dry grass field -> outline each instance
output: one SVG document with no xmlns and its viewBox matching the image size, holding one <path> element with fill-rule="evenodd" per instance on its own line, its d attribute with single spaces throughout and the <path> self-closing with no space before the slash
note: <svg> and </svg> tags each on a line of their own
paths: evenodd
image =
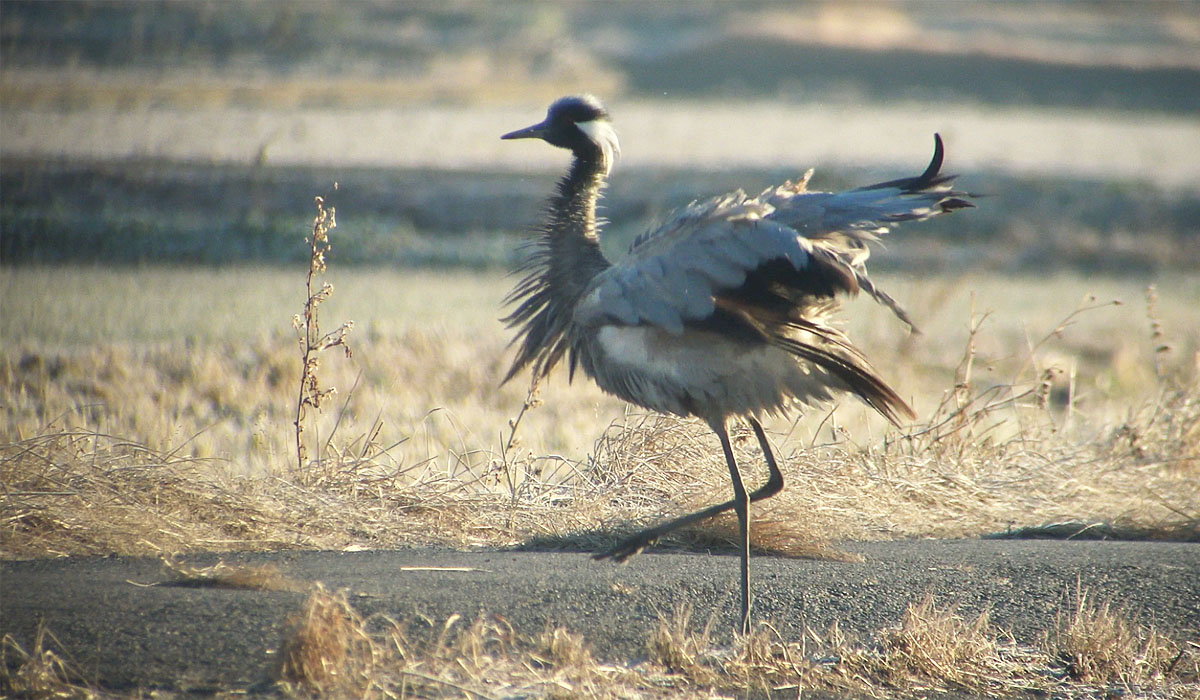
<svg viewBox="0 0 1200 700">
<path fill-rule="evenodd" d="M 535 539 L 577 545 L 582 534 L 600 538 L 694 502 L 726 497 L 720 453 L 699 424 L 636 413 L 582 381 L 555 374 L 530 401 L 523 381 L 498 385 L 508 360 L 498 304 L 510 281 L 497 272 L 332 269 L 334 293 L 319 310 L 325 328 L 353 319 L 349 360 L 336 350 L 322 354 L 318 382 L 337 390 L 307 422 L 308 459 L 297 463 L 294 426 L 301 357 L 291 319 L 304 305 L 303 273 L 274 268 L 212 269 L 4 268 L 3 272 L 3 473 L 8 492 L 0 544 L 4 557 L 297 547 L 510 546 Z M 1190 300 L 1200 297 L 1200 281 L 1190 275 L 1159 279 L 1151 307 L 1141 280 L 1060 277 L 885 277 L 886 286 L 912 309 L 923 334 L 913 336 L 864 299 L 848 305 L 850 331 L 922 416 L 911 428 L 897 432 L 852 401 L 773 421 L 774 436 L 794 487 L 756 514 L 780 527 L 758 527 L 762 548 L 846 538 L 965 536 L 1064 521 L 1100 523 L 1150 537 L 1195 537 L 1200 513 L 1200 430 L 1195 379 L 1198 341 Z"/>
</svg>

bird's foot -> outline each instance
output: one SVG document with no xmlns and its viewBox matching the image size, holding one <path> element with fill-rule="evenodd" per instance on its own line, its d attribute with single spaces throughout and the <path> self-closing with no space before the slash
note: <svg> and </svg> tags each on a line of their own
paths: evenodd
<svg viewBox="0 0 1200 700">
<path fill-rule="evenodd" d="M 657 533 L 647 532 L 642 532 L 625 540 L 609 550 L 593 555 L 593 559 L 599 560 L 604 559 L 611 559 L 616 562 L 621 563 L 655 543 L 658 537 Z"/>
<path fill-rule="evenodd" d="M 747 637 L 751 634 L 752 628 L 751 617 L 750 619 L 749 613 L 744 613 L 741 622 L 741 634 L 743 637 Z"/>
</svg>

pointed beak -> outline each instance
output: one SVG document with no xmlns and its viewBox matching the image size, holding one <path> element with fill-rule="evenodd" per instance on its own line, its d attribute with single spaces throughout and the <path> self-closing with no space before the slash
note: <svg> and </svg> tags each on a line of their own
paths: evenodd
<svg viewBox="0 0 1200 700">
<path fill-rule="evenodd" d="M 525 139 L 530 138 L 543 138 L 548 126 L 544 121 L 537 124 L 505 134 L 501 136 L 501 140 Z"/>
</svg>

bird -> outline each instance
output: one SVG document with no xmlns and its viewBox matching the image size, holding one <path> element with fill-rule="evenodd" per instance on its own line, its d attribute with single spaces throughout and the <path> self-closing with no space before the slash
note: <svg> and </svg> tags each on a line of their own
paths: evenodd
<svg viewBox="0 0 1200 700">
<path fill-rule="evenodd" d="M 936 133 L 934 156 L 922 174 L 835 193 L 807 190 L 812 171 L 751 198 L 741 190 L 692 202 L 668 215 L 662 223 L 636 237 L 623 257 L 611 262 L 601 250 L 597 204 L 621 148 L 608 111 L 596 97 L 584 94 L 554 100 L 541 122 L 500 136 L 502 140 L 539 139 L 572 153 L 571 165 L 546 204 L 545 220 L 533 233 L 515 273 L 521 277 L 504 301 L 511 310 L 502 320 L 514 333 L 515 356 L 504 383 L 528 368 L 540 379 L 566 358 L 569 382 L 579 369 L 606 392 L 648 410 L 703 420 L 719 439 L 732 483 L 734 498 L 640 531 L 594 558 L 624 562 L 671 531 L 734 510 L 739 531 L 742 634 L 750 632 L 749 505 L 780 493 L 785 483 L 759 419 L 850 393 L 894 423 L 915 418 L 914 411 L 881 377 L 833 320 L 843 298 L 865 293 L 916 330 L 906 311 L 867 276 L 868 245 L 899 223 L 926 219 L 972 206 L 969 194 L 951 189 L 954 176 L 940 175 L 945 145 Z M 748 493 L 729 441 L 728 424 L 743 419 L 754 432 L 770 474 L 763 485 Z"/>
</svg>

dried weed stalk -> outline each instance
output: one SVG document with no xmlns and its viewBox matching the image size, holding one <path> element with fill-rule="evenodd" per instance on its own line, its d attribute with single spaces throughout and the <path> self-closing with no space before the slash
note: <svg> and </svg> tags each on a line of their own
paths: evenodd
<svg viewBox="0 0 1200 700">
<path fill-rule="evenodd" d="M 511 503 L 514 511 L 523 488 L 529 485 L 531 479 L 541 476 L 540 471 L 530 467 L 531 458 L 520 459 L 520 439 L 518 429 L 525 414 L 543 404 L 539 394 L 542 375 L 534 373 L 526 397 L 521 408 L 515 417 L 508 420 L 509 433 L 506 441 L 502 438 L 501 450 L 498 458 L 493 460 L 493 467 L 498 482 L 502 479 L 508 491 Z M 510 512 L 508 526 L 512 526 L 513 512 Z"/>
<path fill-rule="evenodd" d="M 319 353 L 340 346 L 348 359 L 353 354 L 345 339 L 354 326 L 353 321 L 347 321 L 331 332 L 322 334 L 319 322 L 319 306 L 331 296 L 334 285 L 324 281 L 319 290 L 314 290 L 315 277 L 326 272 L 326 255 L 331 248 L 329 233 L 336 225 L 335 208 L 325 206 L 325 199 L 319 196 L 315 198 L 317 210 L 311 234 L 307 239 L 310 251 L 309 266 L 306 279 L 306 300 L 303 312 L 293 317 L 293 325 L 297 332 L 301 354 L 301 374 L 294 421 L 297 465 L 300 474 L 304 474 L 307 452 L 303 437 L 307 407 L 319 412 L 323 401 L 336 391 L 335 387 L 322 388 L 318 382 Z"/>
<path fill-rule="evenodd" d="M 1152 284 L 1145 289 L 1146 315 L 1150 325 L 1150 339 L 1153 346 L 1155 374 L 1160 383 L 1167 379 L 1168 373 L 1167 369 L 1169 357 L 1172 347 L 1167 340 L 1162 320 L 1158 310 L 1158 304 L 1159 300 L 1156 286 Z"/>
</svg>

